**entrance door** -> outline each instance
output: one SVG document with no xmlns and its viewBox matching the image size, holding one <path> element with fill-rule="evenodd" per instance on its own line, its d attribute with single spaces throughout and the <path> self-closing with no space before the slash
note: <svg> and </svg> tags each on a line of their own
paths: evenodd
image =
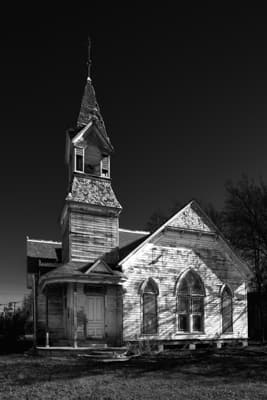
<svg viewBox="0 0 267 400">
<path fill-rule="evenodd" d="M 87 332 L 87 336 L 93 338 L 103 338 L 104 336 L 104 296 L 88 296 L 88 313 Z"/>
</svg>

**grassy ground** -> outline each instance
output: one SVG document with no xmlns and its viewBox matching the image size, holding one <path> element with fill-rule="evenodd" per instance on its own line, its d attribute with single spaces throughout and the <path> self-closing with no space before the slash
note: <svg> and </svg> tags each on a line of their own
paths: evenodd
<svg viewBox="0 0 267 400">
<path fill-rule="evenodd" d="M 22 355 L 0 356 L 0 399 L 65 399 L 111 400 L 120 399 L 180 399 L 185 400 L 208 399 L 225 400 L 231 399 L 238 400 L 250 400 L 267 399 L 267 347 L 249 347 L 245 349 L 226 349 L 214 351 L 206 350 L 192 352 L 186 351 L 174 353 L 166 353 L 155 356 L 149 356 L 120 363 L 98 364 L 84 360 L 57 358 L 45 358 Z"/>
</svg>

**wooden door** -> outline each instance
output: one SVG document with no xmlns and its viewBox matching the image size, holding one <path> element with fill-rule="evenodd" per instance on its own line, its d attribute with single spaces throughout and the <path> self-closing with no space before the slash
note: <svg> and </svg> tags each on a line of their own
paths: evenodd
<svg viewBox="0 0 267 400">
<path fill-rule="evenodd" d="M 87 336 L 93 338 L 99 338 L 99 339 L 104 337 L 104 296 L 88 296 L 88 311 L 87 332 Z"/>
</svg>

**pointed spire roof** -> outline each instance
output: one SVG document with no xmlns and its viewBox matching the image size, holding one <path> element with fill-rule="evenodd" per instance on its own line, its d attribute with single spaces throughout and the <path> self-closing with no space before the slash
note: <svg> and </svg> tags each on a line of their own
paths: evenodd
<svg viewBox="0 0 267 400">
<path fill-rule="evenodd" d="M 77 127 L 82 128 L 86 126 L 92 120 L 100 132 L 105 138 L 109 140 L 105 127 L 104 121 L 100 112 L 100 108 L 97 102 L 94 88 L 92 84 L 91 75 L 91 41 L 89 37 L 88 42 L 88 57 L 87 64 L 88 68 L 87 79 L 82 100 L 79 114 L 77 122 Z"/>
</svg>

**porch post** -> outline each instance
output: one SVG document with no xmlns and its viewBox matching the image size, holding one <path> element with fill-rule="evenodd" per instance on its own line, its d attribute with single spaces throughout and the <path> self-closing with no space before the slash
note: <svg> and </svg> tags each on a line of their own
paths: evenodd
<svg viewBox="0 0 267 400">
<path fill-rule="evenodd" d="M 48 297 L 48 289 L 47 287 L 45 292 L 46 306 L 46 347 L 49 347 L 49 317 L 48 300 L 49 300 Z"/>
<path fill-rule="evenodd" d="M 74 340 L 74 348 L 75 348 L 79 347 L 77 345 L 77 285 L 78 284 L 74 283 L 73 290 L 73 322 L 74 336 L 73 334 Z"/>
<path fill-rule="evenodd" d="M 36 280 L 36 275 L 34 274 L 32 274 L 32 279 L 33 297 L 33 343 L 35 348 L 37 345 L 37 321 L 38 317 L 37 308 L 37 299 Z"/>
</svg>

